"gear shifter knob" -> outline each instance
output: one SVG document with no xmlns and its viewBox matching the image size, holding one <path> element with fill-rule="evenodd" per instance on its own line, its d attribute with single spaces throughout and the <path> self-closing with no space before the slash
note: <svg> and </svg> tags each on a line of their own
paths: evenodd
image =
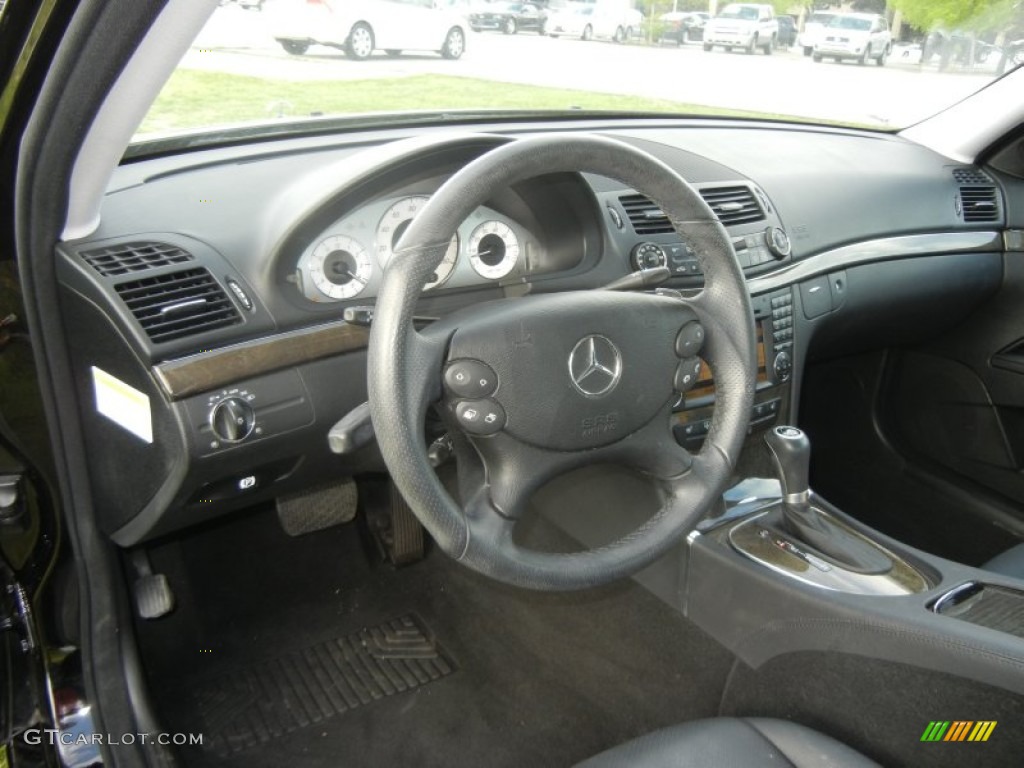
<svg viewBox="0 0 1024 768">
<path fill-rule="evenodd" d="M 803 430 L 790 426 L 776 426 L 766 434 L 765 440 L 781 481 L 784 500 L 787 505 L 803 505 L 809 501 L 809 480 L 810 442 Z"/>
</svg>

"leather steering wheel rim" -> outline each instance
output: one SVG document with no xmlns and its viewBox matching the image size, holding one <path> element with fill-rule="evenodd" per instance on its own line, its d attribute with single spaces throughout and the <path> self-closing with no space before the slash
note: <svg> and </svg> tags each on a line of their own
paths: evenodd
<svg viewBox="0 0 1024 768">
<path fill-rule="evenodd" d="M 401 494 L 443 551 L 476 570 L 516 586 L 549 590 L 581 589 L 624 577 L 651 563 L 690 531 L 722 493 L 734 469 L 748 429 L 757 367 L 753 316 L 746 284 L 725 229 L 693 188 L 671 168 L 646 153 L 621 141 L 588 135 L 560 134 L 512 141 L 484 154 L 454 175 L 431 198 L 405 232 L 386 269 L 371 328 L 368 359 L 369 406 L 381 454 Z M 441 261 L 459 224 L 500 190 L 525 179 L 558 172 L 587 172 L 612 178 L 652 198 L 694 252 L 706 279 L 702 291 L 690 299 L 593 291 L 504 300 L 511 317 L 528 318 L 533 311 L 602 323 L 604 310 L 622 317 L 662 318 L 663 334 L 696 318 L 706 331 L 702 355 L 713 371 L 716 399 L 711 427 L 701 450 L 694 456 L 677 445 L 670 431 L 672 400 L 649 406 L 654 416 L 627 434 L 590 446 L 582 437 L 568 450 L 533 445 L 531 440 L 504 433 L 470 440 L 485 465 L 474 492 L 458 504 L 438 479 L 426 456 L 424 422 L 428 409 L 440 403 L 451 429 L 458 429 L 450 394 L 442 388 L 442 371 L 463 327 L 486 322 L 479 311 L 447 318 L 420 332 L 413 328 L 413 315 L 424 284 Z M 495 499 L 524 497 L 553 474 L 592 462 L 623 462 L 649 474 L 663 492 L 664 505 L 648 521 L 628 535 L 601 548 L 569 553 L 544 553 L 522 548 L 511 539 L 515 515 Z M 506 381 L 507 392 L 514 392 L 514 381 Z"/>
</svg>

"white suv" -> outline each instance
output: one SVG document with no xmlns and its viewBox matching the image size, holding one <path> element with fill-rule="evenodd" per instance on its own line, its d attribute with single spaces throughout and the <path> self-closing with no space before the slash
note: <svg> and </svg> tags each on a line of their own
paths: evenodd
<svg viewBox="0 0 1024 768">
<path fill-rule="evenodd" d="M 715 17 L 707 22 L 704 31 L 704 51 L 711 51 L 715 45 L 724 46 L 728 52 L 735 47 L 741 48 L 751 55 L 759 47 L 767 54 L 771 54 L 776 45 L 778 34 L 778 25 L 772 5 L 756 4 L 729 4 Z"/>
<path fill-rule="evenodd" d="M 812 56 L 814 61 L 819 62 L 825 57 L 830 57 L 838 61 L 845 59 L 855 59 L 862 65 L 873 59 L 878 66 L 883 66 L 891 51 L 892 41 L 887 21 L 884 17 L 876 14 L 865 14 L 851 13 L 836 15 L 819 35 L 814 44 Z"/>
<path fill-rule="evenodd" d="M 804 28 L 797 40 L 797 46 L 802 49 L 804 56 L 810 56 L 813 52 L 813 48 L 815 43 L 822 34 L 828 23 L 838 14 L 834 12 L 819 12 L 817 11 L 809 14 L 804 24 Z"/>
</svg>

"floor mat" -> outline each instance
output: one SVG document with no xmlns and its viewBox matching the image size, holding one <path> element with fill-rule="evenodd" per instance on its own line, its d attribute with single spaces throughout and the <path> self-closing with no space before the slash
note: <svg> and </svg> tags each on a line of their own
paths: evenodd
<svg viewBox="0 0 1024 768">
<path fill-rule="evenodd" d="M 334 640 L 326 641 L 214 680 L 194 692 L 205 734 L 211 734 L 209 749 L 222 756 L 246 750 L 388 696 L 408 692 L 452 673 L 456 667 L 416 617 L 410 615 Z"/>
<path fill-rule="evenodd" d="M 326 768 L 369 766 L 563 768 L 609 747 L 659 727 L 715 714 L 733 657 L 692 624 L 631 581 L 574 593 L 538 593 L 497 584 L 435 551 L 421 562 L 397 570 L 370 556 L 353 524 L 291 538 L 281 530 L 272 509 L 207 528 L 150 550 L 155 569 L 169 576 L 179 607 L 167 618 L 136 624 L 149 688 L 162 731 L 204 734 L 203 746 L 181 748 L 181 764 L 192 766 Z M 303 670 L 277 671 L 287 679 L 269 684 L 268 666 L 408 615 L 417 616 L 422 633 L 456 670 L 426 684 L 318 719 L 304 705 L 300 713 L 310 724 L 298 726 L 281 715 L 287 686 L 307 685 Z M 256 741 L 253 732 L 264 726 L 241 717 L 230 686 L 256 678 L 271 689 L 256 700 L 273 712 L 273 737 Z M 222 705 L 198 705 L 196 693 L 227 688 Z M 313 692 L 293 694 L 309 703 Z M 249 719 L 260 711 L 249 704 Z"/>
</svg>

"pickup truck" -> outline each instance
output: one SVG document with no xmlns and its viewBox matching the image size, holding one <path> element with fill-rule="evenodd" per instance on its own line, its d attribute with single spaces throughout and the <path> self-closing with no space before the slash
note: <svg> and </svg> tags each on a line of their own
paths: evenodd
<svg viewBox="0 0 1024 768">
<path fill-rule="evenodd" d="M 778 24 L 771 5 L 761 4 L 729 4 L 705 25 L 703 49 L 710 52 L 715 45 L 722 46 L 728 51 L 739 47 L 749 54 L 753 54 L 757 48 L 761 48 L 766 55 L 770 55 L 776 46 L 778 35 Z"/>
</svg>

